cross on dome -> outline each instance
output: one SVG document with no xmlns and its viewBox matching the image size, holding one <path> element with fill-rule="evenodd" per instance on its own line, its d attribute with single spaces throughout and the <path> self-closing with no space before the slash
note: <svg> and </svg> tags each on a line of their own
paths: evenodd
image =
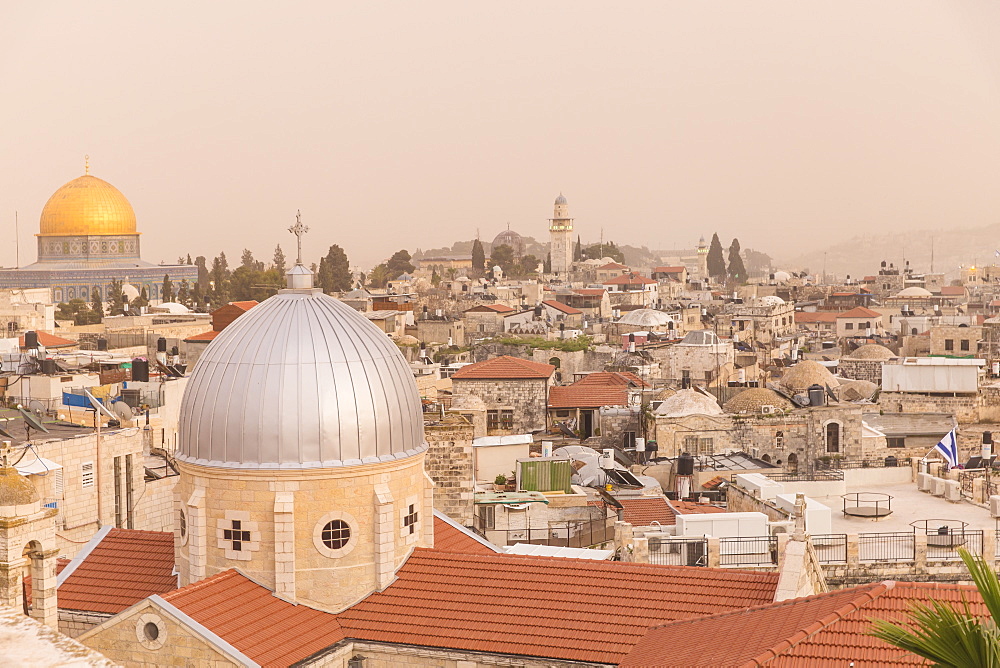
<svg viewBox="0 0 1000 668">
<path fill-rule="evenodd" d="M 296 224 L 288 228 L 288 231 L 294 234 L 297 238 L 297 257 L 296 264 L 302 265 L 302 236 L 309 231 L 308 226 L 303 225 L 301 221 L 301 214 L 300 210 L 297 210 L 296 217 Z"/>
</svg>

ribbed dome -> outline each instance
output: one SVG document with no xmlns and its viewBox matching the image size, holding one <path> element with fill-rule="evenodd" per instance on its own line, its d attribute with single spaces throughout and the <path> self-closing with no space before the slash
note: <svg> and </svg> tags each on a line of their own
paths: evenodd
<svg viewBox="0 0 1000 668">
<path fill-rule="evenodd" d="M 896 354 L 890 349 L 884 346 L 877 344 L 866 344 L 859 347 L 848 356 L 848 359 L 861 360 L 887 360 L 896 357 Z"/>
<path fill-rule="evenodd" d="M 244 314 L 225 329 L 209 344 L 196 364 L 181 404 L 179 458 L 196 463 L 229 468 L 271 468 L 294 469 L 350 465 L 399 459 L 424 449 L 423 424 L 420 400 L 410 368 L 393 341 L 358 312 L 315 289 L 284 290 Z"/>
<path fill-rule="evenodd" d="M 791 393 L 805 392 L 811 385 L 817 384 L 824 387 L 828 385 L 832 388 L 837 386 L 839 382 L 825 366 L 813 360 L 804 360 L 799 362 L 786 371 L 778 383 Z"/>
<path fill-rule="evenodd" d="M 655 411 L 656 415 L 668 417 L 682 417 L 690 415 L 721 415 L 723 411 L 715 400 L 695 390 L 687 389 L 682 389 L 669 398 L 663 401 Z"/>
<path fill-rule="evenodd" d="M 657 327 L 666 325 L 673 320 L 667 313 L 651 309 L 637 309 L 627 313 L 618 320 L 618 324 L 624 324 L 645 327 Z"/>
<path fill-rule="evenodd" d="M 39 236 L 116 235 L 136 234 L 136 217 L 131 205 L 122 193 L 108 182 L 88 174 L 77 178 L 60 187 L 49 199 L 43 208 L 40 220 Z"/>
<path fill-rule="evenodd" d="M 28 505 L 39 501 L 40 497 L 34 485 L 18 472 L 16 468 L 0 466 L 0 506 L 9 506 Z"/>
<path fill-rule="evenodd" d="M 560 195 L 556 198 L 555 203 L 557 205 L 563 205 L 567 204 L 567 200 L 566 199 L 562 193 L 560 193 Z"/>
<path fill-rule="evenodd" d="M 766 388 L 750 388 L 741 392 L 725 403 L 723 407 L 726 412 L 735 414 L 744 413 L 753 414 L 760 413 L 763 406 L 772 406 L 779 410 L 784 410 L 794 408 L 792 403 L 774 391 Z"/>
</svg>

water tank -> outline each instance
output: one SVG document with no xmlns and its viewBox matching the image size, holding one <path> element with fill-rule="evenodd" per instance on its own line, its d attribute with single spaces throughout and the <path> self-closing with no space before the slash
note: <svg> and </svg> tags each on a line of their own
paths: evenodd
<svg viewBox="0 0 1000 668">
<path fill-rule="evenodd" d="M 131 380 L 138 382 L 149 382 L 149 364 L 147 360 L 139 358 L 132 359 L 132 365 Z"/>
<path fill-rule="evenodd" d="M 55 360 L 47 358 L 39 360 L 40 370 L 42 374 L 49 375 L 53 375 L 59 372 L 58 371 Z"/>
<path fill-rule="evenodd" d="M 815 383 L 808 388 L 809 404 L 811 406 L 822 406 L 826 405 L 826 392 L 824 387 Z"/>
<path fill-rule="evenodd" d="M 37 349 L 39 345 L 37 332 L 33 331 L 28 331 L 24 333 L 25 347 L 28 349 Z"/>
<path fill-rule="evenodd" d="M 884 463 L 884 467 L 898 467 L 898 461 L 896 457 L 892 455 L 890 455 L 885 458 Z"/>
<path fill-rule="evenodd" d="M 688 453 L 682 453 L 677 460 L 677 475 L 686 476 L 692 476 L 694 471 L 694 457 Z"/>
<path fill-rule="evenodd" d="M 157 341 L 157 352 L 167 352 L 167 340 L 163 337 L 159 337 Z"/>
<path fill-rule="evenodd" d="M 108 351 L 108 340 L 102 337 L 97 339 L 97 351 Z"/>
</svg>

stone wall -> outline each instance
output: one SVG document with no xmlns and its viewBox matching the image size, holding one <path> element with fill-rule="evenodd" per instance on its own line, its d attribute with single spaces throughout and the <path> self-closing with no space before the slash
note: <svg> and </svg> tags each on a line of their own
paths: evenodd
<svg viewBox="0 0 1000 668">
<path fill-rule="evenodd" d="M 574 382 L 574 375 L 601 371 L 613 361 L 613 354 L 609 352 L 599 352 L 594 350 L 574 351 L 565 352 L 556 350 L 534 349 L 531 355 L 531 359 L 536 362 L 554 365 L 553 358 L 559 360 L 557 367 L 558 381 L 565 385 Z"/>
<path fill-rule="evenodd" d="M 144 530 L 174 532 L 174 488 L 180 477 L 174 475 L 145 483 L 145 492 L 133 511 L 134 515 L 135 526 Z"/>
<path fill-rule="evenodd" d="M 473 499 L 475 487 L 472 440 L 473 436 L 473 426 L 469 421 L 457 415 L 449 414 L 443 422 L 425 424 L 425 437 L 429 446 L 425 461 L 425 469 L 435 484 L 434 507 L 463 525 L 471 526 L 473 519 Z"/>
<path fill-rule="evenodd" d="M 473 396 L 482 400 L 488 410 L 513 410 L 513 428 L 509 430 L 491 430 L 489 434 L 522 434 L 546 428 L 546 415 L 549 381 L 540 379 L 482 380 L 468 379 L 453 379 L 453 395 L 456 402 L 462 397 Z"/>
<path fill-rule="evenodd" d="M 959 422 L 979 422 L 979 397 L 973 394 L 955 395 L 937 395 L 884 391 L 880 394 L 879 401 L 880 407 L 887 412 L 919 413 L 924 412 L 942 412 L 954 414 Z"/>
<path fill-rule="evenodd" d="M 877 385 L 881 385 L 883 360 L 859 359 L 853 359 L 845 357 L 840 360 L 838 368 L 839 374 L 843 377 L 848 379 L 869 381 Z"/>
<path fill-rule="evenodd" d="M 79 638 L 83 644 L 101 653 L 116 664 L 133 668 L 158 668 L 162 666 L 196 666 L 210 668 L 237 667 L 242 665 L 226 655 L 171 617 L 160 613 L 150 604 L 132 609 L 91 630 Z M 140 642 L 138 625 L 146 615 L 155 615 L 156 622 L 160 629 L 160 634 L 156 642 Z"/>
<path fill-rule="evenodd" d="M 755 512 L 764 513 L 770 521 L 786 521 L 792 519 L 790 514 L 770 501 L 764 500 L 753 495 L 747 490 L 735 485 L 728 485 L 727 490 L 727 511 L 732 512 Z"/>
</svg>

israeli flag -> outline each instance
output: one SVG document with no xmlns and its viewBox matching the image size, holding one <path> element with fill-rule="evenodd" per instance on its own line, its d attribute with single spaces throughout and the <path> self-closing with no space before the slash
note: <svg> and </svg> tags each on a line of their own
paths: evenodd
<svg viewBox="0 0 1000 668">
<path fill-rule="evenodd" d="M 944 456 L 949 465 L 949 468 L 954 468 L 959 465 L 956 434 L 955 429 L 953 429 L 940 440 L 936 445 L 934 449 Z"/>
</svg>

